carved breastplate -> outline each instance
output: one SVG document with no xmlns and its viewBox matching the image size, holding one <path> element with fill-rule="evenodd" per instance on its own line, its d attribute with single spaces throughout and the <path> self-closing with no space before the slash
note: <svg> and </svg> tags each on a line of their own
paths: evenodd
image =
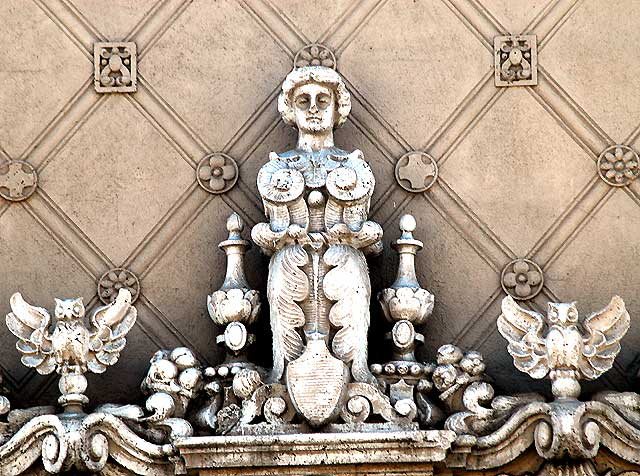
<svg viewBox="0 0 640 476">
<path fill-rule="evenodd" d="M 344 223 L 352 229 L 357 230 L 367 218 L 370 198 L 374 188 L 375 182 L 371 169 L 363 159 L 361 151 L 357 150 L 343 157 L 327 155 L 319 160 L 315 158 L 298 156 L 283 158 L 274 153 L 270 155 L 271 160 L 263 166 L 258 175 L 258 188 L 263 200 L 265 211 L 270 221 L 271 230 L 275 232 L 282 231 L 294 223 L 311 232 L 320 232 L 329 230 L 336 223 Z"/>
</svg>

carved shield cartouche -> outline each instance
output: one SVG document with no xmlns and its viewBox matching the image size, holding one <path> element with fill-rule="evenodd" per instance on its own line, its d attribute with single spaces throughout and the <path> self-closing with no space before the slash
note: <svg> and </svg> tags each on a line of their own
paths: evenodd
<svg viewBox="0 0 640 476">
<path fill-rule="evenodd" d="M 294 405 L 299 413 L 303 414 L 310 425 L 318 427 L 330 422 L 340 411 L 349 378 L 349 370 L 345 363 L 331 355 L 324 340 L 309 340 L 301 357 L 290 363 L 287 368 L 287 386 Z"/>
</svg>

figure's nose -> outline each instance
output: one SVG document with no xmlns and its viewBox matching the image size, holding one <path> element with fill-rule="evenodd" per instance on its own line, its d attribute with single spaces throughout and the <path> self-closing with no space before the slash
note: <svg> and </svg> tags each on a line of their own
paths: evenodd
<svg viewBox="0 0 640 476">
<path fill-rule="evenodd" d="M 310 112 L 314 113 L 318 112 L 317 101 L 316 103 L 316 98 L 311 98 L 311 102 L 309 110 Z"/>
</svg>

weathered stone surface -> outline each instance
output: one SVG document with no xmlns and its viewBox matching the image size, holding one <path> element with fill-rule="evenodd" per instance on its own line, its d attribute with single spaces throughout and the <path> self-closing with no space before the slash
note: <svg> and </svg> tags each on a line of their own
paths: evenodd
<svg viewBox="0 0 640 476">
<path fill-rule="evenodd" d="M 194 469 L 213 467 L 240 467 L 336 465 L 336 470 L 342 465 L 370 463 L 429 462 L 442 461 L 455 436 L 453 432 L 443 431 L 411 431 L 406 432 L 386 432 L 377 434 L 361 433 L 283 435 L 277 436 L 237 436 L 182 439 L 175 444 L 185 460 L 187 468 Z"/>
</svg>

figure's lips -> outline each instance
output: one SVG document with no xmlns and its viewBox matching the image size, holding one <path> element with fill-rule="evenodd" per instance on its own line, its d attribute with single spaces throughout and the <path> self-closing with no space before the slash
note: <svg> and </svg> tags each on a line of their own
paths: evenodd
<svg viewBox="0 0 640 476">
<path fill-rule="evenodd" d="M 307 119 L 308 121 L 313 122 L 320 122 L 321 120 L 321 118 L 316 116 L 308 116 Z"/>
</svg>

